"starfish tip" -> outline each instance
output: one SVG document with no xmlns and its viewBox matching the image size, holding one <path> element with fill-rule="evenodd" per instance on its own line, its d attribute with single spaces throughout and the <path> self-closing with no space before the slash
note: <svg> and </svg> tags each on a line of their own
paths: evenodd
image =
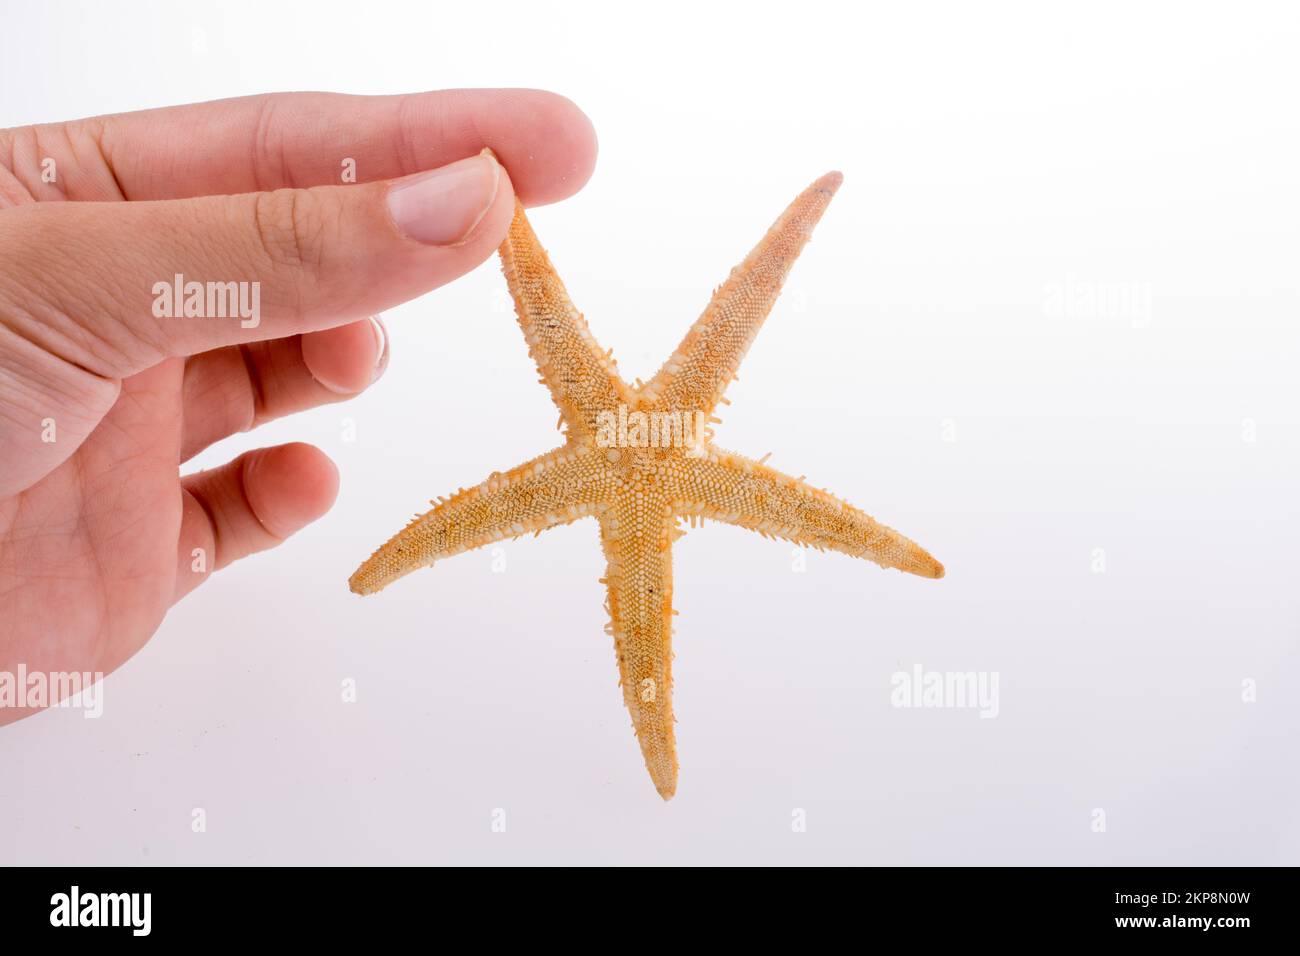
<svg viewBox="0 0 1300 956">
<path fill-rule="evenodd" d="M 843 174 L 838 171 L 831 171 L 819 178 L 814 184 L 815 188 L 833 193 L 839 188 L 843 181 Z"/>
<path fill-rule="evenodd" d="M 918 569 L 916 573 L 922 576 L 933 579 L 942 579 L 946 573 L 944 565 L 927 553 L 918 548 L 919 553 Z"/>
</svg>

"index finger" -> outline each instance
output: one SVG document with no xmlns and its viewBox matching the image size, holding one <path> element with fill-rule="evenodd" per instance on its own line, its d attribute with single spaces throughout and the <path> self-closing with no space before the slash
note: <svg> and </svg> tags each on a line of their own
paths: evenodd
<svg viewBox="0 0 1300 956">
<path fill-rule="evenodd" d="M 517 195 L 528 206 L 565 199 L 583 186 L 594 168 L 597 141 L 590 121 L 571 100 L 546 91 L 522 89 L 466 89 L 383 96 L 363 96 L 313 92 L 269 94 L 105 116 L 61 125 L 84 128 L 95 139 L 124 199 L 161 200 L 390 179 L 438 167 L 490 146 L 510 172 Z"/>
</svg>

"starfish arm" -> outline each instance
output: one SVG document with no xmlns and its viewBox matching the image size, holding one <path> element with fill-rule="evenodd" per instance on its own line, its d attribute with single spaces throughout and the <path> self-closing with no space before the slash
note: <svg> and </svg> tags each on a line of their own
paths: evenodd
<svg viewBox="0 0 1300 956">
<path fill-rule="evenodd" d="M 711 449 L 708 458 L 691 459 L 678 478 L 673 506 L 676 514 L 700 515 L 815 548 L 826 548 L 927 578 L 942 578 L 944 566 L 916 543 L 827 492 L 738 455 Z"/>
<path fill-rule="evenodd" d="M 413 520 L 362 564 L 348 581 L 352 592 L 371 595 L 419 567 L 430 566 L 437 560 L 507 538 L 540 531 L 600 512 L 609 489 L 596 455 L 583 448 L 564 446 L 503 474 L 495 473 L 481 484 L 435 503 L 437 507 Z"/>
<path fill-rule="evenodd" d="M 711 413 L 718 403 L 775 302 L 793 264 L 842 181 L 841 173 L 831 172 L 818 179 L 792 202 L 740 265 L 732 269 L 730 276 L 715 292 L 706 309 L 652 381 L 643 387 L 640 396 L 664 408 Z"/>
<path fill-rule="evenodd" d="M 601 411 L 617 412 L 618 405 L 632 402 L 631 392 L 619 376 L 611 353 L 601 350 L 575 306 L 532 229 L 521 203 L 516 202 L 513 221 L 499 251 L 504 273 L 529 350 L 572 436 L 581 438 L 595 434 L 596 417 Z"/>
<path fill-rule="evenodd" d="M 671 690 L 672 571 L 671 566 L 671 541 L 678 532 L 666 500 L 652 492 L 622 493 L 600 519 L 602 541 L 608 564 L 604 582 L 608 590 L 609 629 L 614 639 L 624 697 L 652 782 L 666 801 L 675 794 L 678 766 L 675 752 Z"/>
</svg>

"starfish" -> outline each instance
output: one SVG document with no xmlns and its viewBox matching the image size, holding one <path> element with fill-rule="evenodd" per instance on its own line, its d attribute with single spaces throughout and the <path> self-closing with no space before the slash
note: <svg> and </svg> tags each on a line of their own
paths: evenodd
<svg viewBox="0 0 1300 956">
<path fill-rule="evenodd" d="M 830 549 L 923 577 L 942 578 L 944 567 L 918 545 L 831 494 L 712 444 L 713 412 L 776 299 L 790 269 L 843 178 L 834 171 L 818 179 L 791 204 L 713 296 L 707 308 L 652 380 L 629 385 L 620 377 L 611 353 L 601 349 L 573 304 L 519 203 L 499 254 L 521 328 L 545 384 L 558 407 L 566 441 L 561 447 L 444 499 L 383 545 L 350 577 L 350 589 L 359 594 L 375 593 L 405 574 L 441 559 L 493 542 L 593 517 L 598 520 L 607 567 L 604 585 L 624 699 L 652 782 L 665 801 L 675 794 L 678 771 L 671 704 L 672 542 L 684 533 L 678 524 L 710 518 L 818 549 Z"/>
</svg>

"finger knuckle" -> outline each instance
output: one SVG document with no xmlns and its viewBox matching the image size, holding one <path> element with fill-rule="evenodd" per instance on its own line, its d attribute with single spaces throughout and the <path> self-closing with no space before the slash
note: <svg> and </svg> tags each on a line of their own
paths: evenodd
<svg viewBox="0 0 1300 956">
<path fill-rule="evenodd" d="M 275 191 L 256 194 L 253 211 L 256 235 L 266 256 L 277 266 L 299 269 L 314 269 L 320 266 L 325 222 L 324 210 L 319 200 L 308 190 L 280 189 Z"/>
</svg>

